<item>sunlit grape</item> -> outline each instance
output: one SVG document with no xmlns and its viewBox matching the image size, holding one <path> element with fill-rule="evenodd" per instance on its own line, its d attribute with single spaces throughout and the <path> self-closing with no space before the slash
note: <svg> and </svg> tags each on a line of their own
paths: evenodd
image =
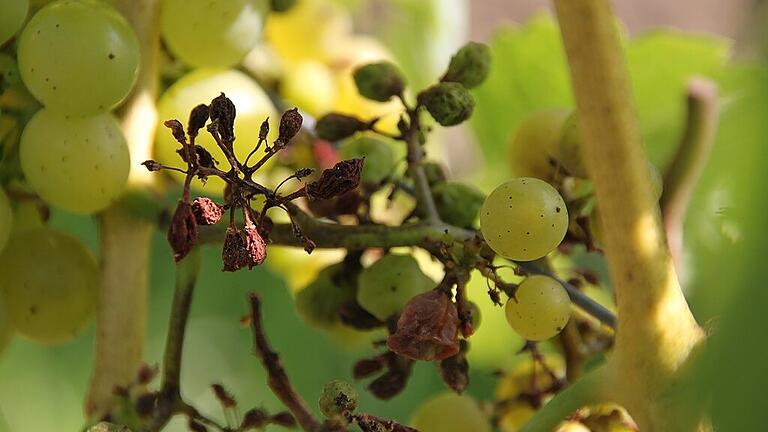
<svg viewBox="0 0 768 432">
<path fill-rule="evenodd" d="M 458 395 L 454 393 L 444 393 L 423 403 L 416 411 L 410 424 L 420 432 L 488 432 L 492 430 L 488 419 L 483 413 L 475 400 L 466 395 Z"/>
<path fill-rule="evenodd" d="M 239 71 L 223 69 L 198 69 L 184 76 L 167 89 L 158 102 L 158 114 L 159 124 L 156 134 L 155 158 L 159 161 L 170 166 L 181 167 L 183 163 L 176 151 L 181 146 L 174 139 L 169 130 L 162 125 L 163 120 L 177 119 L 186 125 L 191 109 L 202 103 L 207 104 L 222 92 L 235 104 L 237 111 L 234 129 L 236 140 L 234 144 L 235 153 L 242 162 L 257 143 L 261 123 L 269 116 L 271 128 L 269 137 L 270 143 L 277 135 L 279 118 L 273 105 L 266 93 L 249 77 Z M 223 170 L 229 170 L 229 164 L 213 139 L 205 130 L 201 130 L 195 142 L 207 149 L 219 163 L 218 167 Z M 193 186 L 210 194 L 222 194 L 225 182 L 218 178 L 209 178 L 205 185 L 197 180 L 193 180 Z M 171 173 L 179 181 L 183 180 L 183 174 Z M 265 153 L 259 152 L 249 163 L 254 162 Z"/>
<path fill-rule="evenodd" d="M 526 278 L 518 287 L 513 298 L 509 299 L 505 307 L 505 312 L 509 325 L 518 333 L 526 339 L 535 341 L 544 340 L 557 335 L 565 326 L 571 317 L 571 303 L 567 292 L 559 282 L 547 276 L 535 275 Z"/>
<path fill-rule="evenodd" d="M 337 91 L 335 79 L 330 69 L 324 64 L 314 61 L 303 61 L 290 68 L 286 71 L 280 86 L 280 91 L 287 103 L 294 105 L 312 115 L 317 116 L 326 113 L 332 109 L 336 101 Z"/>
<path fill-rule="evenodd" d="M 552 178 L 555 172 L 559 157 L 559 144 L 563 125 L 571 111 L 566 109 L 553 108 L 536 112 L 523 119 L 519 124 L 509 148 L 510 164 L 513 174 L 517 176 L 533 177 L 548 180 Z"/>
<path fill-rule="evenodd" d="M 13 327 L 20 333 L 41 343 L 54 344 L 66 342 L 78 336 L 92 319 L 96 305 L 98 270 L 95 258 L 83 244 L 73 237 L 48 228 L 35 228 L 16 233 L 0 256 L 0 289 L 5 295 Z"/>
<path fill-rule="evenodd" d="M 480 212 L 481 231 L 488 245 L 498 254 L 511 259 L 527 261 L 541 258 L 558 246 L 564 237 L 568 226 L 568 215 L 564 201 L 557 191 L 547 183 L 536 178 L 520 177 L 509 181 L 497 187 L 486 199 Z"/>
<path fill-rule="evenodd" d="M 50 204 L 69 211 L 88 214 L 104 209 L 117 199 L 125 188 L 129 170 L 130 158 L 125 138 L 115 118 L 107 113 L 87 117 L 67 116 L 42 109 L 28 122 L 21 137 L 20 150 L 21 165 L 27 181 L 40 196 Z"/>
<path fill-rule="evenodd" d="M 46 6 L 35 14 L 23 30 L 19 39 L 18 60 L 22 79 L 34 96 L 49 109 L 70 114 L 90 114 L 107 111 L 116 105 L 127 96 L 137 76 L 139 57 L 138 43 L 132 29 L 123 17 L 106 3 L 93 0 L 59 0 Z"/>
<path fill-rule="evenodd" d="M 1 187 L 0 189 L 0 251 L 2 251 L 8 239 L 13 226 L 13 214 L 8 197 Z"/>
<path fill-rule="evenodd" d="M 239 63 L 257 43 L 261 34 L 265 14 L 267 10 L 267 0 L 233 0 L 221 1 L 199 0 L 163 0 L 161 26 L 164 39 L 173 53 L 187 64 L 197 67 L 228 67 Z"/>
<path fill-rule="evenodd" d="M 4 0 L 0 2 L 0 44 L 4 43 L 14 35 L 23 25 L 27 15 L 29 7 L 29 0 Z"/>
<path fill-rule="evenodd" d="M 412 256 L 406 255 L 387 254 L 360 273 L 358 281 L 357 301 L 361 306 L 380 320 L 384 320 L 396 313 L 400 312 L 409 300 L 416 295 L 424 292 L 435 287 L 436 283 L 422 272 L 417 262 Z"/>
</svg>

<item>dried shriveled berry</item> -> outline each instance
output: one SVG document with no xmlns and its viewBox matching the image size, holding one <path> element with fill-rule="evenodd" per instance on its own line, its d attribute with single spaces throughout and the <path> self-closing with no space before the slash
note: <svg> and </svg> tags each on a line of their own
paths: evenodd
<svg viewBox="0 0 768 432">
<path fill-rule="evenodd" d="M 164 125 L 171 130 L 172 134 L 177 141 L 183 145 L 186 145 L 186 135 L 184 131 L 183 125 L 176 119 L 164 121 Z"/>
<path fill-rule="evenodd" d="M 419 103 L 425 107 L 436 121 L 443 126 L 453 126 L 461 123 L 467 120 L 472 114 L 475 104 L 474 99 L 465 87 L 457 83 L 447 82 L 435 85 L 422 92 L 418 97 Z"/>
<path fill-rule="evenodd" d="M 282 142 L 285 146 L 300 130 L 303 122 L 303 118 L 299 113 L 297 107 L 292 109 L 288 110 L 282 115 L 279 130 L 278 141 Z"/>
<path fill-rule="evenodd" d="M 204 127 L 208 120 L 209 116 L 209 110 L 208 106 L 204 104 L 200 104 L 191 110 L 188 125 L 188 133 L 191 138 L 197 136 L 200 129 Z"/>
<path fill-rule="evenodd" d="M 319 138 L 330 141 L 336 141 L 347 138 L 360 131 L 364 131 L 369 129 L 369 124 L 355 117 L 336 113 L 330 113 L 318 119 L 315 126 L 316 133 Z"/>
<path fill-rule="evenodd" d="M 405 307 L 398 321 L 396 332 L 388 338 L 387 345 L 393 352 L 412 359 L 429 361 L 440 360 L 450 357 L 459 352 L 458 329 L 459 322 L 457 308 L 444 292 L 437 290 L 432 290 L 412 298 Z"/>
<path fill-rule="evenodd" d="M 223 271 L 236 271 L 244 267 L 252 268 L 263 263 L 266 258 L 266 244 L 255 225 L 249 224 L 242 230 L 232 227 L 228 227 L 226 232 L 222 254 L 223 267 Z"/>
<path fill-rule="evenodd" d="M 363 159 L 351 159 L 338 162 L 333 168 L 324 170 L 320 177 L 317 181 L 307 184 L 306 188 L 308 199 L 326 199 L 342 195 L 357 188 L 360 182 L 361 174 L 364 162 Z"/>
<path fill-rule="evenodd" d="M 223 207 L 217 204 L 209 198 L 203 197 L 199 197 L 192 201 L 192 209 L 195 215 L 197 223 L 200 225 L 213 225 L 219 222 L 223 214 Z"/>
<path fill-rule="evenodd" d="M 212 100 L 209 109 L 209 115 L 211 120 L 217 123 L 217 130 L 223 141 L 227 142 L 231 142 L 235 140 L 234 129 L 234 123 L 236 115 L 236 109 L 234 103 L 222 93 Z"/>
<path fill-rule="evenodd" d="M 167 234 L 168 241 L 174 253 L 175 262 L 182 260 L 194 247 L 198 237 L 198 229 L 195 215 L 189 202 L 179 201 L 171 221 Z"/>
</svg>

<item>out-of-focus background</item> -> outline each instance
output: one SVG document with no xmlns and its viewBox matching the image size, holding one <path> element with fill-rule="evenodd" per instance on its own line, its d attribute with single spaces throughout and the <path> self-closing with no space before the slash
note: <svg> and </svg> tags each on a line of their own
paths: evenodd
<svg viewBox="0 0 768 432">
<path fill-rule="evenodd" d="M 506 157 L 502 150 L 522 113 L 534 108 L 571 103 L 555 25 L 539 14 L 547 12 L 547 2 L 528 0 L 358 0 L 345 2 L 353 5 L 357 29 L 378 34 L 396 55 L 413 82 L 427 82 L 438 74 L 456 48 L 467 39 L 489 41 L 497 57 L 490 83 L 477 91 L 478 111 L 471 127 L 448 130 L 433 146 L 450 163 L 454 173 L 486 188 L 509 174 L 500 167 Z M 221 274 L 220 251 L 208 247 L 204 253 L 204 265 L 190 320 L 182 375 L 185 397 L 208 414 L 220 416 L 219 407 L 208 386 L 219 382 L 235 394 L 244 408 L 261 405 L 278 410 L 280 405 L 265 385 L 265 373 L 251 353 L 251 334 L 239 321 L 246 312 L 246 294 L 255 290 L 262 294 L 267 332 L 298 389 L 310 401 L 316 400 L 324 383 L 332 379 L 351 379 L 351 366 L 362 356 L 375 353 L 368 343 L 331 335 L 305 325 L 294 310 L 291 291 L 277 267 L 294 265 L 297 273 L 303 272 L 299 256 L 276 253 L 271 259 L 284 261 L 245 272 Z M 726 89 L 741 79 L 739 74 L 720 76 L 719 63 L 737 40 L 736 51 L 750 53 L 753 3 L 747 0 L 617 0 L 617 12 L 633 37 L 660 26 L 715 35 L 677 48 L 647 38 L 631 47 L 630 64 L 644 64 L 635 77 L 645 85 L 657 78 L 653 74 L 656 70 L 672 71 L 680 82 L 660 83 L 659 95 L 648 93 L 639 95 L 642 121 L 654 122 L 656 103 L 673 118 L 682 119 L 683 100 L 682 87 L 691 70 L 718 75 Z M 88 385 L 94 328 L 65 346 L 43 347 L 17 336 L 0 361 L 0 432 L 75 431 L 82 425 L 82 401 Z M 721 182 L 738 165 L 724 146 L 739 146 L 742 130 L 761 123 L 746 106 L 726 115 L 714 159 L 722 164 L 720 171 L 710 168 L 693 205 L 689 230 L 693 249 L 687 255 L 692 269 L 687 278 L 695 313 L 706 320 L 718 314 L 728 296 L 708 286 L 724 247 L 722 241 L 732 234 L 717 212 L 743 195 L 732 196 Z M 473 340 L 470 393 L 483 401 L 492 399 L 497 371 L 510 367 L 522 342 L 505 324 L 502 310 L 484 307 L 483 325 Z M 161 358 L 173 285 L 172 255 L 162 233 L 158 232 L 153 243 L 150 304 L 146 362 L 156 365 Z M 407 422 L 417 402 L 444 389 L 435 365 L 418 363 L 406 391 L 388 402 L 378 401 L 364 390 L 364 383 L 357 383 L 362 405 L 369 412 Z M 98 249 L 96 224 L 89 218 L 54 211 L 51 224 L 78 235 L 94 250 Z M 679 128 L 660 127 L 650 132 L 649 154 L 660 168 L 669 160 L 670 147 L 663 145 L 678 135 Z M 716 52 L 697 63 L 677 54 L 710 49 Z M 470 293 L 486 306 L 484 282 L 475 278 Z M 512 94 L 499 91 L 507 81 L 518 88 Z M 187 430 L 178 421 L 168 431 Z M 672 88 L 678 94 L 661 93 Z"/>
</svg>

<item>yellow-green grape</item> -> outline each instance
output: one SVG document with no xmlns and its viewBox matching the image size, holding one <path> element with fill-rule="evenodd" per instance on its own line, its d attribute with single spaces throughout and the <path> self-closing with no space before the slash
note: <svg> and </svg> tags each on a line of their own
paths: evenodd
<svg viewBox="0 0 768 432">
<path fill-rule="evenodd" d="M 322 413 L 328 418 L 339 417 L 345 412 L 352 412 L 356 409 L 358 401 L 358 395 L 353 386 L 344 381 L 338 380 L 334 380 L 325 384 L 318 403 Z"/>
<path fill-rule="evenodd" d="M 556 172 L 556 165 L 559 158 L 559 145 L 562 127 L 571 110 L 554 108 L 535 112 L 522 120 L 510 144 L 510 165 L 513 175 L 517 176 L 534 177 L 546 180 L 551 180 Z"/>
<path fill-rule="evenodd" d="M 320 271 L 316 279 L 296 294 L 295 302 L 298 314 L 309 324 L 321 328 L 331 328 L 340 322 L 339 315 L 340 308 L 346 303 L 354 301 L 356 296 L 356 286 L 341 276 L 344 270 L 343 264 L 334 264 Z"/>
<path fill-rule="evenodd" d="M 591 432 L 591 430 L 583 424 L 577 421 L 567 421 L 560 424 L 556 430 L 556 432 Z"/>
<path fill-rule="evenodd" d="M 578 127 L 576 114 L 574 113 L 567 118 L 562 127 L 562 134 L 559 143 L 559 161 L 567 173 L 575 177 L 587 178 L 588 176 L 583 160 L 581 139 Z"/>
<path fill-rule="evenodd" d="M 360 306 L 382 321 L 401 311 L 409 300 L 413 297 L 435 287 L 436 283 L 422 272 L 416 260 L 410 255 L 387 254 L 360 273 L 358 280 L 357 300 Z"/>
<path fill-rule="evenodd" d="M 233 102 L 237 109 L 234 130 L 235 136 L 234 151 L 242 162 L 257 143 L 261 124 L 268 116 L 270 120 L 269 143 L 277 137 L 279 117 L 271 101 L 263 89 L 250 78 L 241 72 L 225 69 L 198 69 L 182 77 L 166 90 L 158 102 L 158 116 L 159 124 L 156 134 L 155 156 L 158 161 L 169 166 L 184 167 L 183 163 L 176 151 L 180 146 L 167 128 L 161 124 L 168 119 L 177 119 L 186 125 L 191 109 L 200 104 L 207 104 L 222 92 Z M 231 167 L 211 136 L 205 130 L 201 130 L 196 140 L 196 144 L 204 146 L 219 162 L 218 168 L 228 171 Z M 209 194 L 222 195 L 224 187 L 224 180 L 210 176 L 205 184 L 196 179 L 192 183 L 195 189 L 204 191 Z M 179 181 L 183 181 L 184 175 L 180 173 L 170 174 Z M 252 163 L 264 154 L 259 151 L 249 163 Z"/>
<path fill-rule="evenodd" d="M 48 228 L 37 228 L 23 231 L 13 235 L 0 257 L 0 290 L 4 293 L 13 326 L 18 332 L 41 343 L 52 344 L 64 343 L 78 336 L 93 318 L 96 306 L 98 275 L 98 267 L 94 256 L 81 242 L 70 236 Z"/>
<path fill-rule="evenodd" d="M 519 432 L 526 423 L 535 415 L 536 411 L 527 401 L 523 400 L 519 401 L 516 401 L 507 406 L 504 411 L 499 420 L 499 430 L 502 432 Z"/>
<path fill-rule="evenodd" d="M 326 0 L 299 0 L 295 6 L 285 13 L 269 15 L 264 32 L 265 39 L 270 44 L 287 67 L 304 60 L 317 60 L 323 62 L 327 61 L 331 53 L 352 31 L 352 17 L 338 5 Z"/>
<path fill-rule="evenodd" d="M 543 257 L 558 246 L 566 234 L 568 223 L 568 215 L 564 201 L 557 191 L 547 183 L 536 178 L 520 177 L 509 181 L 497 187 L 486 199 L 480 211 L 480 221 L 482 234 L 489 246 L 499 255 L 515 260 L 529 261 Z"/>
<path fill-rule="evenodd" d="M 59 0 L 48 5 L 36 13 L 25 27 L 19 39 L 18 54 L 19 69 L 23 80 L 33 95 L 49 109 L 70 114 L 91 114 L 110 110 L 128 95 L 137 77 L 139 57 L 139 49 L 136 37 L 127 21 L 116 11 L 105 3 L 94 0 Z"/>
<path fill-rule="evenodd" d="M 425 402 L 417 409 L 411 422 L 411 426 L 415 428 L 420 432 L 491 432 L 491 426 L 488 419 L 481 410 L 476 401 L 467 395 L 458 395 L 454 393 L 444 393 Z"/>
<path fill-rule="evenodd" d="M 115 118 L 109 112 L 87 117 L 67 116 L 42 109 L 28 122 L 21 137 L 20 148 L 21 165 L 27 181 L 44 200 L 57 207 L 76 213 L 89 214 L 102 210 L 118 199 L 125 187 L 130 167 L 130 156 L 124 136 Z"/>
<path fill-rule="evenodd" d="M 8 345 L 13 335 L 13 328 L 10 321 L 10 315 L 4 298 L 5 294 L 1 289 L 0 292 L 0 356 Z"/>
<path fill-rule="evenodd" d="M 571 316 L 571 303 L 567 292 L 559 282 L 547 276 L 534 275 L 526 278 L 518 287 L 515 293 L 515 297 L 508 300 L 505 307 L 505 312 L 508 323 L 516 332 L 526 339 L 536 341 L 544 340 L 555 336 L 564 328 Z"/>
<path fill-rule="evenodd" d="M 483 193 L 474 187 L 463 183 L 455 182 L 448 182 L 435 185 L 432 189 L 436 206 L 441 219 L 447 223 L 461 227 L 472 227 L 475 223 L 478 212 L 483 204 L 485 197 Z"/>
<path fill-rule="evenodd" d="M 13 226 L 13 214 L 8 197 L 1 187 L 0 189 L 0 251 L 2 251 L 8 239 Z"/>
<path fill-rule="evenodd" d="M 364 185 L 378 185 L 391 174 L 396 163 L 394 151 L 390 142 L 377 138 L 366 136 L 359 136 L 359 137 L 347 139 L 341 144 L 340 153 L 342 159 L 365 158 L 361 179 Z"/>
<path fill-rule="evenodd" d="M 0 3 L 0 44 L 3 44 L 11 38 L 23 25 L 27 15 L 29 7 L 29 0 L 2 0 Z"/>
<path fill-rule="evenodd" d="M 318 116 L 329 112 L 336 102 L 337 88 L 336 80 L 331 70 L 325 64 L 315 61 L 308 60 L 297 63 L 286 71 L 280 86 L 280 92 L 289 104 L 296 105 L 302 110 L 314 116 Z"/>
<path fill-rule="evenodd" d="M 230 0 L 222 1 L 200 0 L 163 0 L 161 24 L 162 36 L 173 54 L 186 63 L 195 67 L 229 67 L 241 62 L 251 49 L 255 47 L 260 37 L 265 15 L 268 9 L 268 2 L 264 0 Z"/>
</svg>

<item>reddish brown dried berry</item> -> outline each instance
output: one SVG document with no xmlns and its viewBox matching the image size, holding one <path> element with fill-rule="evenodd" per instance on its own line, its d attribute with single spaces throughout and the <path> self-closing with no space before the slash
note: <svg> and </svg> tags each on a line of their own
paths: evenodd
<svg viewBox="0 0 768 432">
<path fill-rule="evenodd" d="M 257 409 L 252 409 L 244 414 L 240 428 L 241 430 L 260 429 L 263 427 L 267 419 L 267 414 L 263 410 Z"/>
<path fill-rule="evenodd" d="M 242 230 L 232 227 L 228 227 L 226 232 L 222 255 L 223 265 L 223 271 L 237 271 L 246 266 L 250 269 L 254 266 L 262 264 L 266 257 L 266 244 L 254 224 L 249 224 Z"/>
<path fill-rule="evenodd" d="M 197 154 L 198 165 L 202 167 L 210 168 L 214 167 L 217 162 L 207 150 L 203 147 L 199 145 L 195 145 L 195 150 L 196 156 Z"/>
<path fill-rule="evenodd" d="M 168 241 L 174 253 L 175 262 L 180 262 L 192 249 L 195 245 L 198 235 L 197 222 L 189 202 L 179 201 L 171 221 L 167 235 Z"/>
<path fill-rule="evenodd" d="M 452 356 L 459 352 L 458 331 L 459 322 L 457 309 L 455 305 L 443 291 L 433 290 L 413 297 L 406 305 L 398 321 L 396 332 L 388 338 L 387 345 L 394 353 L 416 360 L 423 360 L 428 361 L 441 360 Z"/>
<path fill-rule="evenodd" d="M 408 378 L 408 373 L 400 370 L 390 370 L 371 382 L 368 386 L 369 391 L 377 398 L 383 400 L 388 400 L 400 393 L 406 386 Z"/>
<path fill-rule="evenodd" d="M 171 119 L 164 122 L 165 126 L 170 129 L 174 137 L 177 141 L 183 145 L 186 145 L 186 137 L 183 126 L 179 121 L 175 119 Z"/>
<path fill-rule="evenodd" d="M 222 93 L 212 100 L 210 105 L 209 112 L 210 119 L 218 124 L 216 128 L 223 141 L 231 143 L 235 139 L 234 130 L 234 123 L 236 115 L 236 109 L 234 103 Z"/>
<path fill-rule="evenodd" d="M 294 428 L 298 425 L 293 415 L 288 412 L 280 412 L 270 417 L 270 423 L 288 428 Z"/>
<path fill-rule="evenodd" d="M 255 225 L 249 224 L 244 228 L 245 238 L 245 245 L 247 253 L 246 255 L 247 259 L 246 264 L 249 269 L 255 266 L 262 264 L 266 258 L 266 244 Z"/>
<path fill-rule="evenodd" d="M 204 197 L 199 197 L 192 201 L 192 209 L 195 215 L 197 223 L 200 225 L 213 225 L 219 222 L 223 214 L 223 207 L 217 204 L 208 198 Z"/>
<path fill-rule="evenodd" d="M 374 358 L 372 359 L 364 359 L 360 360 L 354 365 L 352 374 L 355 379 L 360 379 L 368 377 L 373 375 L 379 372 L 383 369 L 384 365 L 380 358 Z"/>
<path fill-rule="evenodd" d="M 338 162 L 333 168 L 324 170 L 320 177 L 317 181 L 307 184 L 306 188 L 308 199 L 326 199 L 342 195 L 357 188 L 360 182 L 360 178 L 364 160 L 362 159 L 351 159 Z"/>
<path fill-rule="evenodd" d="M 458 393 L 462 393 L 469 384 L 469 378 L 468 373 L 469 365 L 465 355 L 468 348 L 468 342 L 462 339 L 460 352 L 453 356 L 442 360 L 440 363 L 440 369 L 443 380 L 449 387 Z"/>
<path fill-rule="evenodd" d="M 303 117 L 298 112 L 297 107 L 284 112 L 281 118 L 279 129 L 278 141 L 282 142 L 284 146 L 300 131 L 303 121 Z"/>
</svg>

